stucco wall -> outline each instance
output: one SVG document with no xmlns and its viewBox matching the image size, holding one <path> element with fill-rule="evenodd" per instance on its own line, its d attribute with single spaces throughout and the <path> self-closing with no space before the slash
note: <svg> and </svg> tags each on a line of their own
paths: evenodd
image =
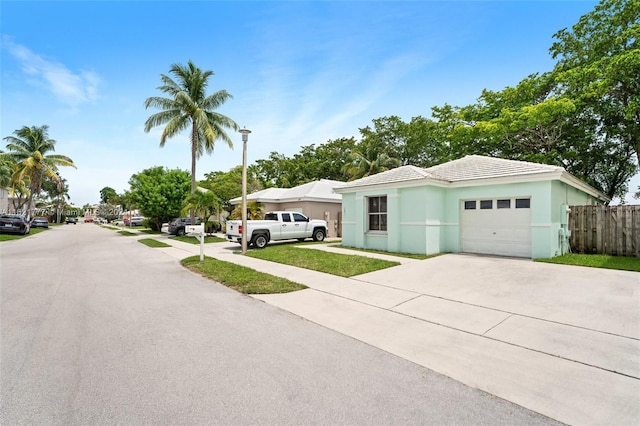
<svg viewBox="0 0 640 426">
<path fill-rule="evenodd" d="M 521 183 L 447 188 L 428 186 L 395 189 L 391 188 L 343 194 L 343 244 L 347 246 L 376 249 L 397 252 L 428 254 L 443 252 L 459 252 L 461 248 L 461 231 L 460 214 L 463 201 L 470 200 L 504 198 L 531 198 L 531 254 L 533 258 L 553 257 L 562 253 L 563 249 L 560 228 L 565 224 L 566 218 L 563 214 L 567 205 L 578 204 L 591 204 L 597 202 L 594 198 L 571 186 L 559 181 L 540 181 Z M 387 232 L 371 231 L 367 232 L 367 197 L 386 195 L 388 208 L 387 215 L 388 227 Z"/>
</svg>

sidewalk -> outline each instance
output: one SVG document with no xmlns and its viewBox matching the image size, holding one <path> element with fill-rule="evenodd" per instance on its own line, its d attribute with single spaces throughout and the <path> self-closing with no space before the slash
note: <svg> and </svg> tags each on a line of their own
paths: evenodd
<svg viewBox="0 0 640 426">
<path fill-rule="evenodd" d="M 234 254 L 240 247 L 233 243 L 205 243 L 205 255 L 251 268 L 307 285 L 309 289 L 285 294 L 257 295 L 253 297 L 326 327 L 359 340 L 462 382 L 567 424 L 638 424 L 640 420 L 640 340 L 567 326 L 482 306 L 475 306 L 426 295 L 424 291 L 374 283 L 375 279 L 364 276 L 346 278 Z M 356 252 L 327 245 L 306 248 L 392 259 L 403 264 L 385 272 L 383 283 L 391 280 L 425 280 L 417 275 L 419 262 L 428 262 L 381 254 Z M 200 246 L 160 237 L 155 237 L 171 244 L 171 248 L 156 249 L 178 259 L 200 254 Z"/>
</svg>

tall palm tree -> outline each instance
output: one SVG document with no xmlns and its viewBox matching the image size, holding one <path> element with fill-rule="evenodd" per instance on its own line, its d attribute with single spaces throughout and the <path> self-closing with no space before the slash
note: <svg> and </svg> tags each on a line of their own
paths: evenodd
<svg viewBox="0 0 640 426">
<path fill-rule="evenodd" d="M 33 197 L 40 195 L 43 179 L 48 178 L 55 182 L 61 182 L 57 167 L 62 166 L 76 167 L 72 160 L 64 155 L 48 153 L 55 151 L 56 140 L 49 138 L 47 125 L 41 126 L 25 126 L 13 132 L 16 136 L 8 136 L 3 139 L 9 142 L 6 146 L 8 151 L 6 155 L 16 163 L 12 177 L 12 182 L 16 185 L 28 179 L 29 194 L 26 208 L 31 209 Z"/>
<path fill-rule="evenodd" d="M 227 143 L 229 147 L 233 147 L 232 139 L 225 133 L 225 129 L 239 130 L 239 126 L 231 118 L 214 111 L 232 96 L 224 90 L 220 90 L 210 95 L 206 94 L 209 78 L 213 75 L 213 71 L 204 71 L 194 65 L 190 60 L 186 66 L 179 64 L 173 64 L 170 69 L 170 73 L 175 77 L 176 81 L 167 75 L 161 74 L 162 85 L 157 88 L 170 97 L 151 97 L 145 100 L 145 108 L 153 107 L 163 110 L 150 116 L 145 123 L 145 132 L 149 132 L 154 127 L 166 124 L 161 135 L 160 147 L 163 147 L 168 139 L 187 129 L 190 129 L 191 163 L 191 194 L 196 192 L 196 160 L 205 152 L 209 154 L 213 152 L 215 141 L 220 139 Z M 192 208 L 190 215 L 193 221 L 195 214 Z"/>
</svg>

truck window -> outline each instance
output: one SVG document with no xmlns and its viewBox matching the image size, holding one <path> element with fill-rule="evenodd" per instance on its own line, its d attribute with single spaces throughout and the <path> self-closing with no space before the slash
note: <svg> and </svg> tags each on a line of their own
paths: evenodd
<svg viewBox="0 0 640 426">
<path fill-rule="evenodd" d="M 265 216 L 264 220 L 268 220 L 277 221 L 278 219 L 277 214 L 275 213 L 266 213 Z"/>
<path fill-rule="evenodd" d="M 291 218 L 289 213 L 282 213 L 282 221 L 285 222 L 291 222 Z"/>
<path fill-rule="evenodd" d="M 294 221 L 297 222 L 308 222 L 308 218 L 305 216 L 301 214 L 297 213 L 293 213 Z"/>
</svg>

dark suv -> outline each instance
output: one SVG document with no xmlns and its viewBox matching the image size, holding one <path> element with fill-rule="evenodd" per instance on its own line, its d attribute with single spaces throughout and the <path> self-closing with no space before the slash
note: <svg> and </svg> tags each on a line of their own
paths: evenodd
<svg viewBox="0 0 640 426">
<path fill-rule="evenodd" d="M 30 225 L 26 220 L 24 216 L 18 215 L 0 215 L 0 233 L 14 233 L 26 235 L 30 232 Z"/>
<path fill-rule="evenodd" d="M 184 218 L 179 218 L 172 220 L 169 224 L 168 230 L 169 234 L 174 235 L 180 236 L 185 235 L 185 225 L 191 225 L 191 221 L 189 217 Z M 200 218 L 195 217 L 195 225 L 201 224 Z"/>
</svg>

